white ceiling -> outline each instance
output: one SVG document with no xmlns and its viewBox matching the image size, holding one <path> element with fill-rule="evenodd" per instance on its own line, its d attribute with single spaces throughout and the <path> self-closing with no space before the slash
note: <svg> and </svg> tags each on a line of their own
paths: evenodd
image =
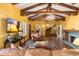
<svg viewBox="0 0 79 59">
<path fill-rule="evenodd" d="M 26 11 L 36 11 L 47 7 L 47 4 L 41 6 L 34 8 L 33 8 L 29 10 Z"/>
<path fill-rule="evenodd" d="M 52 3 L 51 9 L 52 8 L 62 11 L 75 11 L 75 10 L 68 8 L 55 4 Z M 22 10 L 22 9 L 35 5 L 39 3 L 20 3 L 15 5 L 17 6 L 17 7 Z M 35 11 L 48 7 L 48 4 L 43 4 L 45 5 L 38 6 L 34 8 L 27 10 L 28 11 Z M 78 7 L 79 9 L 79 3 L 71 4 L 73 3 L 64 3 L 75 7 Z M 68 15 L 60 13 L 57 15 L 64 16 L 64 17 Z M 35 16 L 32 18 L 38 17 L 45 14 L 44 12 L 44 14 L 40 14 L 36 16 Z M 36 14 L 30 14 L 32 15 L 28 15 L 28 17 L 35 15 Z M 56 17 L 60 18 L 57 16 L 56 16 Z"/>
<path fill-rule="evenodd" d="M 39 3 L 20 3 L 15 5 L 20 9 L 26 8 L 37 4 Z M 52 8 L 57 9 L 63 11 L 75 11 L 72 9 L 68 8 L 58 5 L 52 3 Z M 40 9 L 45 8 L 49 5 L 46 4 L 45 5 L 39 6 L 35 8 L 33 8 L 27 11 L 35 11 Z M 68 3 L 64 3 L 66 4 L 74 6 L 79 8 L 79 3 L 74 4 Z"/>
<path fill-rule="evenodd" d="M 15 5 L 20 9 L 26 8 L 32 6 L 36 4 L 39 4 L 37 3 L 20 3 Z"/>
<path fill-rule="evenodd" d="M 79 3 L 72 4 L 70 3 L 64 3 L 75 7 L 78 7 L 79 9 Z"/>
<path fill-rule="evenodd" d="M 54 4 L 53 3 L 52 8 L 63 11 L 75 11 L 72 9 L 68 8 L 58 5 Z"/>
</svg>

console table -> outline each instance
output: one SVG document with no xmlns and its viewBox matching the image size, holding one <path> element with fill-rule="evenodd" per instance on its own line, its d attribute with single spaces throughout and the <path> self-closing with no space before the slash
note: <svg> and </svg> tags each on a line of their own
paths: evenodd
<svg viewBox="0 0 79 59">
<path fill-rule="evenodd" d="M 26 38 L 27 37 L 21 37 L 21 38 L 13 42 L 11 42 L 17 46 L 22 45 L 24 42 L 25 44 Z M 9 41 L 5 41 L 4 44 L 4 48 L 9 47 L 10 47 L 8 43 L 9 43 Z M 7 47 L 7 45 L 8 45 L 8 46 Z"/>
</svg>

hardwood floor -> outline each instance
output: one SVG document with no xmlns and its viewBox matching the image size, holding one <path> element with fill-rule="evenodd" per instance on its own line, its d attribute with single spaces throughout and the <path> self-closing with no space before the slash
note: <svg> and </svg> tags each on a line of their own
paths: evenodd
<svg viewBox="0 0 79 59">
<path fill-rule="evenodd" d="M 59 50 L 64 49 L 62 48 L 66 48 L 69 49 L 70 47 L 63 43 L 62 40 L 57 39 L 56 36 L 48 36 L 41 38 L 48 41 L 48 43 L 47 47 L 43 47 L 46 49 Z M 42 47 L 37 47 L 40 48 Z M 36 39 L 35 38 L 35 40 L 36 40 Z"/>
<path fill-rule="evenodd" d="M 63 41 L 56 38 L 56 36 L 47 36 L 46 38 L 51 41 L 48 42 L 53 42 L 54 46 L 52 49 L 55 50 L 59 50 L 65 48 L 69 49 L 70 47 L 63 43 Z"/>
</svg>

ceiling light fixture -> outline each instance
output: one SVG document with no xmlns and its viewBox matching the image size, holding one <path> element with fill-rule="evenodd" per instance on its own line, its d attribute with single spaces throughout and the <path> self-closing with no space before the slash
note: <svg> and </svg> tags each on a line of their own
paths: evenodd
<svg viewBox="0 0 79 59">
<path fill-rule="evenodd" d="M 47 21 L 55 20 L 55 16 L 51 14 L 48 14 L 46 18 Z"/>
</svg>

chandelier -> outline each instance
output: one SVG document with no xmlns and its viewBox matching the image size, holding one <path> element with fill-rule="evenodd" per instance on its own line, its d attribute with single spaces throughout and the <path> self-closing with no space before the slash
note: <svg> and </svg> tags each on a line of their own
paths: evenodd
<svg viewBox="0 0 79 59">
<path fill-rule="evenodd" d="M 55 20 L 55 16 L 51 14 L 47 14 L 46 20 L 48 21 Z"/>
</svg>

